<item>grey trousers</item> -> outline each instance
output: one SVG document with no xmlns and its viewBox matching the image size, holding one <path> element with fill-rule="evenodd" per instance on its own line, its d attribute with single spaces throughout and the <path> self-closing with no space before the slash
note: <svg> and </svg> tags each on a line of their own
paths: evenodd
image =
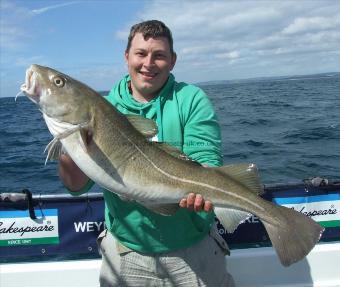
<svg viewBox="0 0 340 287">
<path fill-rule="evenodd" d="M 102 255 L 102 264 L 100 272 L 100 287 L 111 287 L 115 286 L 126 287 L 143 287 L 147 286 L 164 287 L 193 287 L 197 286 L 216 287 L 234 287 L 233 277 L 227 272 L 225 255 L 228 251 L 227 246 L 223 244 L 218 234 L 211 234 L 207 236 L 200 242 L 188 248 L 183 249 L 168 253 L 156 254 L 143 254 L 132 251 L 120 253 L 118 246 L 119 245 L 110 232 L 104 230 L 98 238 L 98 243 L 99 249 Z"/>
</svg>

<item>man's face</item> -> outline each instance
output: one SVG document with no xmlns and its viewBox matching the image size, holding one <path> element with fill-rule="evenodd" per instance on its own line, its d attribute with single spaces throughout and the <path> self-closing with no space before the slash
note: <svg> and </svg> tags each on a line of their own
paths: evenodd
<svg viewBox="0 0 340 287">
<path fill-rule="evenodd" d="M 125 57 L 131 79 L 131 88 L 135 99 L 142 102 L 149 101 L 154 98 L 166 82 L 170 73 L 174 66 L 176 61 L 176 55 L 171 53 L 168 40 L 164 37 L 144 39 L 143 35 L 140 33 L 136 33 L 131 43 L 130 50 L 125 53 Z"/>
</svg>

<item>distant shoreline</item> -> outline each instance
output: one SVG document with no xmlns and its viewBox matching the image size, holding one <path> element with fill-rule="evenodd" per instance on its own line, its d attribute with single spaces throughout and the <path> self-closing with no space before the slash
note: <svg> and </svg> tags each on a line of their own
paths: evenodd
<svg viewBox="0 0 340 287">
<path fill-rule="evenodd" d="M 271 80 L 269 81 L 273 81 L 294 80 L 304 80 L 304 79 L 308 80 L 312 79 L 329 78 L 340 77 L 340 72 L 326 72 L 328 73 L 308 74 L 302 75 L 280 76 L 279 76 L 258 77 L 241 79 L 223 80 L 210 81 L 202 82 L 198 82 L 195 84 L 199 86 L 220 85 L 226 84 L 241 83 L 258 82 Z"/>
</svg>

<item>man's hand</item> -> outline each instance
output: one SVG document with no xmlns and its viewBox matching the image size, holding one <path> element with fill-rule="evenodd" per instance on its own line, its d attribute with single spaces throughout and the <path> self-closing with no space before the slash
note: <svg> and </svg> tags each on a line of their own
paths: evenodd
<svg viewBox="0 0 340 287">
<path fill-rule="evenodd" d="M 192 193 L 188 193 L 190 194 L 186 197 L 188 198 L 184 198 L 180 201 L 179 206 L 183 208 L 188 208 L 189 210 L 193 210 L 197 212 L 200 211 L 210 212 L 213 210 L 213 206 L 211 202 L 209 201 L 205 201 L 202 196 L 203 195 Z"/>
</svg>

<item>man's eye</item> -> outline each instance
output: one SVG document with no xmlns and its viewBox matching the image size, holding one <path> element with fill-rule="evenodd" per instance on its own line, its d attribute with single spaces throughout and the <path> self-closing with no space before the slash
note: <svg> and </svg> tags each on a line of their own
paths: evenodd
<svg viewBox="0 0 340 287">
<path fill-rule="evenodd" d="M 157 53 L 156 58 L 161 59 L 163 59 L 167 57 L 163 54 L 158 54 Z"/>
</svg>

